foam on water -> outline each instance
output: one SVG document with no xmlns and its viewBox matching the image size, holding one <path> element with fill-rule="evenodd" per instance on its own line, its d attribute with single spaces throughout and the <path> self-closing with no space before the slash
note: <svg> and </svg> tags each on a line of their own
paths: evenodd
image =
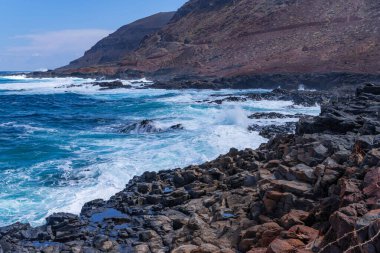
<svg viewBox="0 0 380 253">
<path fill-rule="evenodd" d="M 55 212 L 69 212 L 78 213 L 85 202 L 98 198 L 106 199 L 124 188 L 129 179 L 147 170 L 156 171 L 201 163 L 215 158 L 220 154 L 226 153 L 232 146 L 240 149 L 257 147 L 266 140 L 256 133 L 247 131 L 248 124 L 258 124 L 283 123 L 284 119 L 267 121 L 247 119 L 248 115 L 261 111 L 273 111 L 283 113 L 306 113 L 314 115 L 319 113 L 319 107 L 294 107 L 290 101 L 263 101 L 227 102 L 220 105 L 201 101 L 217 99 L 232 94 L 238 96 L 248 91 L 234 90 L 185 90 L 121 89 L 100 91 L 97 86 L 79 84 L 96 81 L 91 79 L 63 78 L 29 79 L 24 76 L 12 77 L 1 77 L 0 88 L 0 174 L 0 225 L 10 224 L 17 221 L 30 222 L 34 225 L 43 223 L 46 216 Z M 122 134 L 120 130 L 131 124 L 136 124 L 146 119 L 152 120 L 154 126 L 164 131 L 133 131 Z M 124 84 L 139 86 L 149 80 L 123 81 Z M 185 129 L 170 129 L 170 126 L 182 124 Z M 251 90 L 248 92 L 265 92 L 265 90 Z"/>
</svg>

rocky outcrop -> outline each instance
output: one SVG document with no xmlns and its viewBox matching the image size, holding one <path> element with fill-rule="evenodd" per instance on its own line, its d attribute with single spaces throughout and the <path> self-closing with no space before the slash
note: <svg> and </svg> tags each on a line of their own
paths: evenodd
<svg viewBox="0 0 380 253">
<path fill-rule="evenodd" d="M 348 101 L 332 102 L 324 106 L 321 114 L 306 125 L 302 120 L 298 125 L 296 134 L 278 135 L 256 150 L 246 149 L 241 151 L 234 149 L 212 161 L 179 169 L 145 173 L 132 179 L 124 190 L 107 201 L 95 200 L 84 205 L 80 215 L 58 213 L 47 217 L 45 225 L 35 228 L 27 224 L 17 224 L 0 228 L 0 252 L 178 252 L 202 253 L 211 252 L 289 253 L 294 252 L 357 252 L 374 253 L 380 251 L 380 171 L 380 130 L 377 126 L 379 122 L 380 97 L 378 93 L 379 86 L 368 85 L 357 91 L 357 96 Z M 332 123 L 339 116 L 340 126 L 351 126 L 338 131 Z M 334 115 L 330 111 L 341 111 L 343 115 Z"/>
<path fill-rule="evenodd" d="M 323 0 L 269 0 L 190 0 L 176 12 L 170 22 L 158 31 L 154 32 L 142 40 L 139 47 L 117 55 L 110 53 L 112 59 L 97 60 L 97 66 L 93 68 L 79 68 L 85 57 L 56 72 L 60 74 L 74 74 L 120 76 L 139 73 L 164 81 L 163 85 L 174 77 L 184 77 L 184 80 L 176 82 L 180 86 L 186 86 L 186 79 L 190 79 L 193 86 L 200 77 L 204 78 L 209 77 L 213 79 L 239 77 L 241 86 L 257 86 L 293 83 L 295 79 L 297 86 L 300 82 L 312 86 L 328 86 L 337 81 L 330 74 L 342 77 L 349 83 L 361 78 L 360 75 L 374 74 L 379 81 L 380 68 L 378 63 L 379 53 L 380 2 L 376 0 L 339 0 L 335 1 Z M 95 58 L 98 45 L 87 54 L 89 58 Z M 200 82 L 200 86 L 209 85 L 209 82 Z M 214 81 L 213 86 L 226 83 Z M 320 76 L 329 82 L 321 82 Z M 117 61 L 105 63 L 110 60 Z"/>
<path fill-rule="evenodd" d="M 184 126 L 181 124 L 176 124 L 164 129 L 155 125 L 155 121 L 146 119 L 139 122 L 130 124 L 124 127 L 119 130 L 120 133 L 131 134 L 145 134 L 163 132 L 165 131 L 180 130 L 184 129 Z"/>
<path fill-rule="evenodd" d="M 275 125 L 275 124 L 263 126 L 256 124 L 250 125 L 248 128 L 249 131 L 258 131 L 260 136 L 261 135 L 265 138 L 271 138 L 279 134 L 293 133 L 296 129 L 296 122 L 286 122 L 283 124 L 279 125 Z"/>
<path fill-rule="evenodd" d="M 292 101 L 296 105 L 309 106 L 307 107 L 314 106 L 317 104 L 321 104 L 325 103 L 335 96 L 331 92 L 319 91 L 308 91 L 292 90 L 288 90 L 280 88 L 277 88 L 271 91 L 259 93 L 258 92 L 252 93 L 248 92 L 240 96 L 228 95 L 224 99 L 210 100 L 206 100 L 202 101 L 212 103 L 221 104 L 225 102 L 230 102 L 245 101 L 249 100 L 258 101 L 266 100 L 273 101 Z M 348 98 L 352 95 L 349 94 L 340 96 L 341 99 Z"/>
</svg>

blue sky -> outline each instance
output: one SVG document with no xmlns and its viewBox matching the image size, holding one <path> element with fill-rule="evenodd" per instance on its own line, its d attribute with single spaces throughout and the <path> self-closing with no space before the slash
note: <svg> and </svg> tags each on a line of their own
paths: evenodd
<svg viewBox="0 0 380 253">
<path fill-rule="evenodd" d="M 187 1 L 185 0 L 0 0 L 0 70 L 35 70 L 62 66 L 79 57 L 96 42 L 121 26 L 158 12 L 176 10 Z"/>
</svg>

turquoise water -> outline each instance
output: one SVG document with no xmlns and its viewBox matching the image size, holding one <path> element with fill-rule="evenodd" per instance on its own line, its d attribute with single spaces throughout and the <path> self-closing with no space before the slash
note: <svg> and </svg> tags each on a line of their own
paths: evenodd
<svg viewBox="0 0 380 253">
<path fill-rule="evenodd" d="M 30 79 L 20 76 L 2 76 L 0 80 L 0 225 L 6 225 L 18 221 L 29 222 L 34 225 L 41 224 L 47 215 L 60 211 L 79 213 L 82 205 L 87 201 L 97 198 L 107 198 L 124 188 L 129 179 L 146 171 L 175 168 L 206 161 L 228 151 L 230 147 L 243 148 L 249 147 L 254 148 L 266 140 L 256 133 L 247 131 L 247 126 L 256 122 L 247 118 L 248 114 L 258 111 L 274 111 L 288 113 L 304 113 L 315 114 L 319 113 L 319 108 L 290 107 L 293 103 L 285 101 L 231 102 L 218 105 L 200 101 L 212 98 L 217 99 L 231 93 L 239 95 L 247 91 L 238 90 L 204 91 L 187 90 L 183 91 L 140 89 L 122 89 L 102 92 L 99 88 L 83 84 L 94 80 L 68 78 Z M 144 128 L 122 133 L 121 130 L 145 119 L 152 120 L 154 127 L 160 131 L 146 132 Z M 181 124 L 185 129 L 170 129 L 175 124 Z M 263 121 L 259 124 L 268 124 L 273 122 Z M 267 92 L 264 90 L 257 90 L 254 92 Z"/>
</svg>

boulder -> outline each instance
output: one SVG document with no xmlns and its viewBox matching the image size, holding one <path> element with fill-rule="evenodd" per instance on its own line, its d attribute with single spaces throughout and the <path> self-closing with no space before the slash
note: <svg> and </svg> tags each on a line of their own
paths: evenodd
<svg viewBox="0 0 380 253">
<path fill-rule="evenodd" d="M 270 222 L 259 225 L 257 225 L 246 230 L 242 232 L 241 239 L 242 237 L 241 243 L 240 241 L 239 248 L 244 251 L 245 251 L 249 250 L 252 246 L 259 247 L 267 247 L 283 230 L 284 229 L 277 224 L 278 223 L 273 222 Z"/>
<path fill-rule="evenodd" d="M 312 187 L 310 184 L 302 182 L 296 181 L 276 180 L 272 180 L 271 183 L 273 185 L 274 189 L 277 189 L 284 192 L 288 192 L 292 193 L 296 195 L 302 196 L 307 193 L 311 192 L 313 188 Z"/>
<path fill-rule="evenodd" d="M 301 241 L 296 239 L 276 239 L 270 244 L 266 252 L 267 253 L 291 253 L 298 252 L 297 249 L 300 248 L 304 248 L 305 244 Z M 308 252 L 306 250 L 302 252 Z"/>
<path fill-rule="evenodd" d="M 372 149 L 367 153 L 363 162 L 363 165 L 370 166 L 368 167 L 376 166 L 380 166 L 380 149 Z"/>
<path fill-rule="evenodd" d="M 380 167 L 377 167 L 370 169 L 366 174 L 364 178 L 364 187 L 363 192 L 368 198 L 367 203 L 371 205 L 376 207 L 380 207 Z"/>
<path fill-rule="evenodd" d="M 304 211 L 300 210 L 292 209 L 289 213 L 284 215 L 280 220 L 280 225 L 286 229 L 288 229 L 295 225 L 304 225 L 305 220 L 309 217 L 309 212 Z"/>
<path fill-rule="evenodd" d="M 316 179 L 316 177 L 314 173 L 314 169 L 304 164 L 299 164 L 295 166 L 290 168 L 289 169 L 289 173 L 293 175 L 298 180 L 310 183 L 313 183 Z"/>
</svg>

